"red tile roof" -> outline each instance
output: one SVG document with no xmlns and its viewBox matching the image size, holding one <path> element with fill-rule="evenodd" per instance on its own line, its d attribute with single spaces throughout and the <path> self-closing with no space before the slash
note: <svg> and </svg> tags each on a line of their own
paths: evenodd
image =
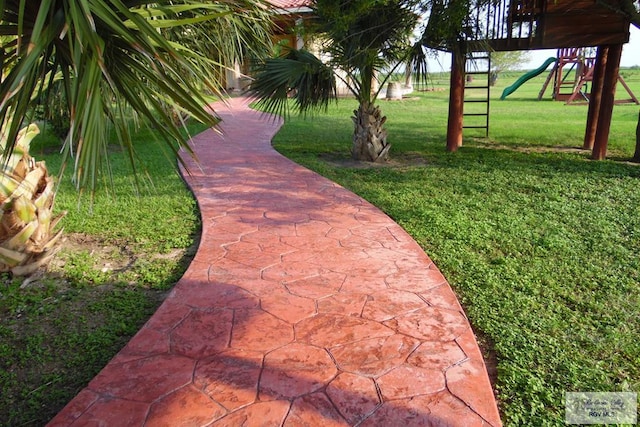
<svg viewBox="0 0 640 427">
<path fill-rule="evenodd" d="M 308 7 L 312 4 L 312 0 L 268 0 L 266 1 L 274 6 L 274 7 L 282 9 L 295 9 L 299 8 Z"/>
</svg>

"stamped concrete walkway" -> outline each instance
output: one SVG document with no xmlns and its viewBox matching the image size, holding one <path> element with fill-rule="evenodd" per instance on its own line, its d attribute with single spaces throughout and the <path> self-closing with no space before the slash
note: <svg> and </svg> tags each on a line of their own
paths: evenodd
<svg viewBox="0 0 640 427">
<path fill-rule="evenodd" d="M 191 166 L 192 175 L 186 177 L 199 202 L 203 223 L 202 239 L 195 260 L 156 313 L 119 354 L 51 421 L 50 426 L 410 426 L 500 426 L 500 420 L 482 357 L 467 319 L 444 277 L 416 243 L 386 215 L 356 195 L 278 155 L 269 144 L 282 122 L 268 120 L 248 108 L 246 99 L 231 99 L 231 109 L 214 106 L 223 119 L 224 138 L 210 130 L 195 137 L 193 143 L 202 167 Z"/>
</svg>

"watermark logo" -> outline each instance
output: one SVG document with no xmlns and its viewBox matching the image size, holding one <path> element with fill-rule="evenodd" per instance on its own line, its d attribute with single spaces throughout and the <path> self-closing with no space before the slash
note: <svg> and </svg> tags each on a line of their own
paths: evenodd
<svg viewBox="0 0 640 427">
<path fill-rule="evenodd" d="M 638 420 L 638 416 L 637 393 L 631 392 L 567 392 L 565 395 L 565 420 L 567 424 L 636 424 Z"/>
</svg>

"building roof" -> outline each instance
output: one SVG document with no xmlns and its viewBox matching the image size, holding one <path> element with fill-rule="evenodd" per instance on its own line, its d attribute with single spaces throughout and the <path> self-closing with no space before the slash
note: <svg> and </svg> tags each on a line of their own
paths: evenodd
<svg viewBox="0 0 640 427">
<path fill-rule="evenodd" d="M 292 11 L 309 10 L 313 0 L 268 0 L 266 1 L 275 7 L 275 8 L 280 9 L 286 11 Z"/>
</svg>

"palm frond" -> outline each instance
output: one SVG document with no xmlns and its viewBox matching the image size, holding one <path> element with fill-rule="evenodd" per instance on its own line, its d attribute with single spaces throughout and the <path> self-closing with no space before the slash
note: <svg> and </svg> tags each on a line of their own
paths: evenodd
<svg viewBox="0 0 640 427">
<path fill-rule="evenodd" d="M 347 2 L 332 0 L 316 0 L 313 11 L 316 15 L 317 30 L 329 40 L 326 49 L 332 66 L 343 70 L 349 75 L 350 85 L 357 88 L 354 94 L 360 102 L 373 102 L 378 94 L 371 85 L 371 81 L 384 70 L 395 67 L 406 58 L 409 46 L 409 39 L 418 22 L 417 2 L 413 0 L 358 0 Z"/>
<path fill-rule="evenodd" d="M 0 86 L 0 121 L 14 117 L 7 129 L 7 140 L 14 141 L 23 120 L 32 110 L 34 99 L 47 99 L 36 95 L 52 86 L 51 79 L 59 79 L 70 114 L 70 131 L 64 143 L 66 161 L 73 159 L 75 182 L 78 188 L 95 189 L 101 172 L 106 166 L 109 127 L 113 127 L 134 165 L 137 157 L 130 136 L 130 112 L 154 126 L 175 154 L 181 148 L 188 149 L 185 138 L 170 112 L 173 108 L 186 112 L 193 118 L 212 126 L 218 122 L 207 106 L 211 102 L 206 93 L 222 96 L 220 76 L 214 69 L 242 58 L 237 40 L 233 42 L 233 49 L 225 39 L 214 40 L 205 32 L 219 22 L 227 22 L 231 32 L 242 29 L 239 41 L 267 45 L 264 36 L 269 20 L 259 25 L 256 38 L 251 37 L 251 26 L 256 24 L 255 16 L 266 17 L 265 8 L 256 0 L 204 1 L 188 0 L 170 1 L 128 0 L 4 0 L 1 5 L 2 20 L 0 26 L 3 77 Z M 214 41 L 205 51 L 202 44 L 186 42 L 194 39 Z M 216 61 L 210 58 L 216 47 L 220 47 Z M 3 154 L 8 157 L 13 148 L 9 143 Z"/>
<path fill-rule="evenodd" d="M 410 50 L 409 50 L 406 62 L 408 67 L 411 71 L 416 81 L 423 84 L 426 84 L 428 75 L 428 58 L 424 47 L 420 41 L 418 41 L 412 45 Z"/>
<path fill-rule="evenodd" d="M 300 113 L 304 114 L 318 110 L 326 109 L 330 101 L 337 99 L 335 74 L 332 68 L 306 50 L 290 49 L 286 56 L 267 59 L 257 67 L 254 79 L 250 87 L 250 93 L 260 98 L 259 105 L 267 111 L 284 116 L 288 115 L 289 109 L 288 99 L 292 98 L 294 102 L 294 108 Z"/>
</svg>

